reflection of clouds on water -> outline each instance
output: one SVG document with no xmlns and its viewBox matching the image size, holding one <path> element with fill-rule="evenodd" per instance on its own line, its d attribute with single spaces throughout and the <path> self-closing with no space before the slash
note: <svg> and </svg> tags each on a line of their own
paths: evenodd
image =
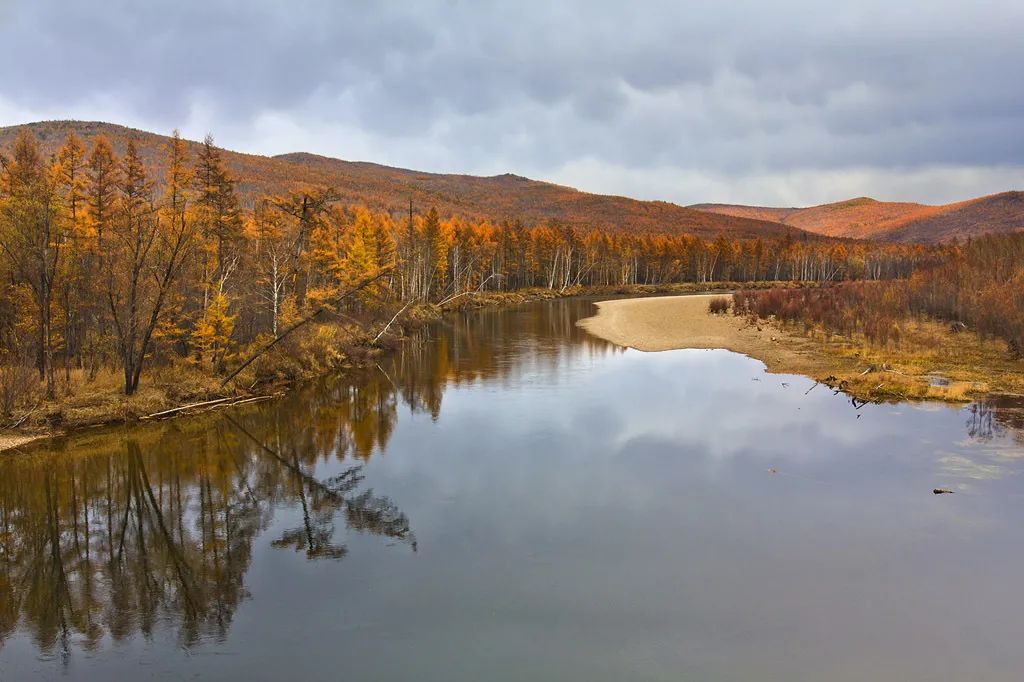
<svg viewBox="0 0 1024 682">
<path fill-rule="evenodd" d="M 938 459 L 941 474 L 957 478 L 967 478 L 977 480 L 993 480 L 1005 476 L 1007 472 L 1005 468 L 997 465 L 981 463 L 964 455 L 951 453 L 947 454 L 939 453 L 943 455 Z"/>
<path fill-rule="evenodd" d="M 630 353 L 605 362 L 594 384 L 611 385 L 614 392 L 629 399 L 628 422 L 617 436 L 618 443 L 657 433 L 667 438 L 701 439 L 704 454 L 715 458 L 728 457 L 737 453 L 757 451 L 770 458 L 823 460 L 834 456 L 835 452 L 862 444 L 866 436 L 877 435 L 888 427 L 897 432 L 906 425 L 872 419 L 887 410 L 870 405 L 856 411 L 844 394 L 834 395 L 828 388 L 802 376 L 765 374 L 761 362 L 724 350 L 684 350 L 653 354 Z M 872 417 L 870 426 L 857 415 Z M 773 446 L 785 443 L 781 451 Z"/>
</svg>

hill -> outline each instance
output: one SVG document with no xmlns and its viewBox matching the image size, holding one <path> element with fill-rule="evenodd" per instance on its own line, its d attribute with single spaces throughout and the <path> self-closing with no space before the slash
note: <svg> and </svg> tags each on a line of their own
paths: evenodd
<svg viewBox="0 0 1024 682">
<path fill-rule="evenodd" d="M 690 208 L 732 217 L 773 220 L 804 230 L 828 236 L 907 242 L 936 243 L 954 238 L 963 239 L 989 233 L 1006 232 L 1024 229 L 1024 192 L 1012 191 L 945 205 L 931 205 L 903 202 L 883 202 L 864 197 L 806 208 L 779 208 L 718 204 L 697 204 Z"/>
<path fill-rule="evenodd" d="M 271 157 L 225 151 L 224 159 L 237 180 L 243 200 L 250 203 L 261 194 L 281 194 L 306 186 L 329 186 L 338 191 L 343 201 L 403 216 L 408 210 L 410 199 L 418 212 L 435 205 L 443 215 L 455 215 L 470 219 L 487 219 L 495 222 L 519 219 L 527 225 L 555 221 L 576 226 L 636 233 L 687 233 L 708 237 L 723 233 L 731 237 L 776 237 L 797 231 L 775 221 L 717 214 L 659 201 L 641 201 L 624 197 L 592 194 L 567 187 L 508 174 L 490 177 L 428 173 L 363 162 L 353 162 L 305 153 L 293 153 Z M 70 130 L 79 135 L 89 146 L 96 135 L 105 135 L 120 154 L 129 140 L 134 140 L 149 168 L 162 173 L 161 149 L 168 137 L 103 122 L 50 121 L 0 128 L 0 150 L 7 149 L 22 126 L 32 130 L 47 153 L 54 153 Z"/>
<path fill-rule="evenodd" d="M 1010 232 L 1024 230 L 1024 191 L 1010 191 L 937 207 L 910 218 L 885 230 L 882 235 L 884 239 L 903 242 L 931 242 L 946 241 L 955 237 L 961 239 L 992 233 Z"/>
<path fill-rule="evenodd" d="M 794 207 L 789 208 L 753 206 L 729 204 L 702 203 L 688 206 L 692 209 L 736 217 L 785 223 L 787 217 L 802 209 Z"/>
</svg>

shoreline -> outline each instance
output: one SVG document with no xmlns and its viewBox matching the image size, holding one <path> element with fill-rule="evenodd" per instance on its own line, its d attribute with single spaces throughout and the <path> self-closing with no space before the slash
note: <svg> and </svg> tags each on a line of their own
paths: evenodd
<svg viewBox="0 0 1024 682">
<path fill-rule="evenodd" d="M 595 303 L 597 314 L 579 321 L 578 326 L 598 337 L 618 345 L 646 352 L 686 349 L 723 349 L 742 354 L 763 362 L 770 373 L 811 374 L 834 372 L 837 362 L 818 351 L 811 340 L 768 325 L 757 325 L 731 314 L 715 315 L 708 313 L 708 302 L 723 294 L 693 294 L 689 295 L 610 300 Z"/>
<path fill-rule="evenodd" d="M 289 392 L 294 385 L 332 374 L 352 372 L 392 351 L 399 343 L 404 343 L 410 330 L 422 324 L 439 320 L 447 315 L 474 310 L 507 308 L 534 302 L 582 296 L 609 295 L 648 295 L 716 291 L 720 292 L 737 288 L 795 287 L 804 285 L 791 282 L 773 282 L 751 283 L 715 282 L 711 283 L 676 283 L 656 285 L 619 285 L 557 289 L 525 289 L 507 292 L 473 292 L 438 303 L 414 306 L 392 328 L 392 333 L 381 343 L 371 346 L 355 346 L 345 349 L 345 363 L 323 371 L 309 372 L 293 379 L 265 382 L 242 391 L 236 387 L 194 392 L 179 400 L 172 400 L 160 386 L 167 381 L 157 372 L 144 377 L 142 389 L 136 396 L 126 397 L 118 391 L 84 391 L 70 403 L 66 400 L 36 406 L 32 419 L 19 428 L 0 429 L 0 453 L 17 451 L 20 447 L 39 440 L 62 437 L 99 427 L 141 423 L 161 412 L 176 411 L 171 418 L 185 417 L 204 410 L 197 403 L 217 401 L 227 403 L 263 397 L 268 393 Z M 88 413 L 73 402 L 89 402 Z M 49 417 L 53 414 L 60 415 L 57 424 Z M 194 404 L 198 409 L 182 409 Z"/>
<path fill-rule="evenodd" d="M 620 346 L 647 352 L 681 349 L 726 349 L 763 362 L 768 373 L 799 374 L 838 389 L 859 400 L 872 401 L 931 400 L 960 403 L 995 394 L 1020 395 L 1020 386 L 1001 369 L 999 356 L 993 350 L 989 364 L 979 363 L 965 366 L 949 348 L 926 351 L 911 344 L 893 349 L 872 349 L 849 339 L 826 338 L 812 332 L 805 334 L 784 327 L 775 322 L 755 321 L 731 313 L 711 314 L 708 310 L 708 301 L 719 296 L 707 294 L 610 300 L 596 303 L 597 315 L 578 321 L 577 325 L 589 333 Z M 928 334 L 935 334 L 942 324 L 914 321 L 909 323 L 923 327 Z"/>
<path fill-rule="evenodd" d="M 335 373 L 353 371 L 366 363 L 392 351 L 397 344 L 404 343 L 409 329 L 427 322 L 439 320 L 447 315 L 474 310 L 504 308 L 542 301 L 583 296 L 630 296 L 634 298 L 619 298 L 616 302 L 685 298 L 692 299 L 728 295 L 734 289 L 799 288 L 817 284 L 782 281 L 748 283 L 726 282 L 615 285 L 592 287 L 573 287 L 565 289 L 529 289 L 507 292 L 475 292 L 440 303 L 414 307 L 395 326 L 386 343 L 358 349 L 357 353 L 347 355 L 345 364 L 325 372 L 316 372 L 291 380 L 264 383 L 245 391 L 229 390 L 197 393 L 177 401 L 155 396 L 126 398 L 120 393 L 110 395 L 86 417 L 77 416 L 72 420 L 51 426 L 42 416 L 48 411 L 44 406 L 35 422 L 21 428 L 0 429 L 0 455 L 36 441 L 66 436 L 98 427 L 141 423 L 161 411 L 177 411 L 171 418 L 190 416 L 204 410 L 180 409 L 205 401 L 223 401 L 225 406 L 234 402 L 264 397 L 268 393 L 289 392 L 294 384 Z M 756 357 L 756 349 L 712 345 L 688 347 L 723 347 Z M 145 387 L 152 388 L 159 384 L 159 378 L 151 375 Z M 777 371 L 791 366 L 788 356 Z M 61 407 L 50 405 L 51 410 Z"/>
</svg>

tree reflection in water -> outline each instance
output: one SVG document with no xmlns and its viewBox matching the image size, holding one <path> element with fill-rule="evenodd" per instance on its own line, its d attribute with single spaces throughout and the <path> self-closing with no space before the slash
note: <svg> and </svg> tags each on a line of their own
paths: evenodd
<svg viewBox="0 0 1024 682">
<path fill-rule="evenodd" d="M 389 499 L 362 489 L 361 465 L 349 467 L 341 474 L 322 481 L 313 474 L 318 451 L 303 448 L 302 429 L 261 433 L 251 423 L 279 425 L 284 421 L 281 408 L 266 408 L 243 415 L 225 415 L 133 429 L 77 444 L 75 452 L 48 453 L 5 459 L 0 469 L 0 643 L 18 629 L 30 635 L 38 649 L 67 658 L 74 644 L 86 650 L 97 649 L 105 637 L 118 642 L 139 633 L 151 638 L 159 626 L 173 623 L 184 648 L 206 639 L 225 639 L 237 606 L 247 595 L 243 581 L 251 559 L 254 539 L 269 523 L 276 507 L 300 507 L 305 524 L 272 541 L 274 547 L 295 547 L 311 558 L 342 558 L 347 550 L 334 539 L 336 519 L 357 531 L 393 538 L 416 547 L 408 519 Z M 286 455 L 265 444 L 269 434 L 273 439 Z"/>
<path fill-rule="evenodd" d="M 1024 444 L 1024 402 L 1019 396 L 995 395 L 978 401 L 968 406 L 968 417 L 966 421 L 967 434 L 973 439 L 985 442 L 1003 434 L 1009 434 L 1018 442 Z"/>
</svg>

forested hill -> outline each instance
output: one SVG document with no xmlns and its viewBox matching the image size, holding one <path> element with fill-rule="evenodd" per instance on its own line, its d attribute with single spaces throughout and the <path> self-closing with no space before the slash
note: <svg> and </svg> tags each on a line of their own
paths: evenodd
<svg viewBox="0 0 1024 682">
<path fill-rule="evenodd" d="M 441 214 L 494 221 L 519 220 L 528 225 L 557 221 L 570 225 L 636 233 L 686 233 L 707 237 L 723 233 L 730 237 L 777 237 L 789 233 L 802 235 L 802 231 L 778 222 L 725 215 L 685 208 L 668 202 L 638 200 L 622 197 L 591 194 L 567 187 L 508 174 L 491 177 L 427 173 L 362 162 L 351 162 L 302 152 L 269 157 L 226 151 L 223 158 L 238 182 L 237 188 L 245 205 L 264 194 L 282 194 L 303 186 L 319 186 L 335 188 L 343 202 L 402 215 L 408 210 L 410 199 L 419 213 L 435 205 Z M 162 175 L 164 155 L 160 152 L 168 137 L 106 123 L 70 121 L 52 121 L 0 128 L 0 150 L 9 149 L 21 127 L 31 128 L 45 154 L 56 153 L 68 132 L 73 131 L 89 146 L 95 136 L 105 135 L 120 155 L 129 139 L 134 140 L 147 167 Z"/>
<path fill-rule="evenodd" d="M 805 208 L 786 208 L 717 204 L 698 204 L 690 207 L 726 216 L 774 220 L 804 230 L 828 236 L 903 242 L 937 243 L 955 238 L 962 239 L 988 234 L 1024 230 L 1024 192 L 1010 191 L 945 205 L 931 205 L 903 202 L 885 202 L 865 197 Z"/>
</svg>

